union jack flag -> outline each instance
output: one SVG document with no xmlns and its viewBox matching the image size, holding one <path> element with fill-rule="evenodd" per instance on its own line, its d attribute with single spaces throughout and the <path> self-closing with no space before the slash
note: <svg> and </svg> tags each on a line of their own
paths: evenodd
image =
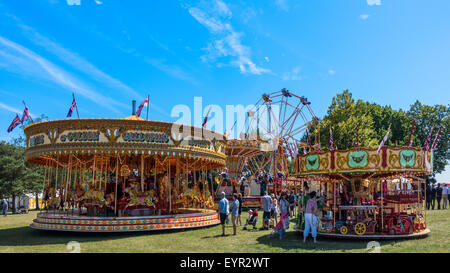
<svg viewBox="0 0 450 273">
<path fill-rule="evenodd" d="M 205 128 L 207 124 L 208 118 L 208 116 L 211 110 L 211 109 L 210 107 L 206 115 L 202 124 L 202 127 Z"/>
<path fill-rule="evenodd" d="M 32 123 L 33 121 L 30 114 L 28 109 L 24 101 L 23 102 L 25 106 L 25 110 L 24 108 L 23 115 L 21 121 L 22 124 L 24 124 L 22 123 L 28 119 L 31 119 Z"/>
<path fill-rule="evenodd" d="M 74 109 L 75 109 L 76 105 L 75 97 L 74 96 L 73 101 L 70 107 L 68 112 L 67 117 L 71 117 Z"/>
<path fill-rule="evenodd" d="M 140 117 L 141 112 L 144 107 L 148 107 L 149 99 L 149 97 L 147 97 L 139 106 L 137 110 L 135 115 L 138 117 Z"/>
<path fill-rule="evenodd" d="M 13 120 L 9 127 L 8 128 L 7 132 L 9 133 L 16 127 L 21 124 L 21 120 L 18 115 L 17 113 L 16 116 Z"/>
</svg>

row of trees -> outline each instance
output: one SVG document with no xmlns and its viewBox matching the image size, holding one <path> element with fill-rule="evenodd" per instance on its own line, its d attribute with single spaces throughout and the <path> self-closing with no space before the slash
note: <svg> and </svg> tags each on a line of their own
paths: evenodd
<svg viewBox="0 0 450 273">
<path fill-rule="evenodd" d="M 328 109 L 327 113 L 322 119 L 320 129 L 320 143 L 322 148 L 330 149 L 330 128 L 332 128 L 334 147 L 342 150 L 353 147 L 356 141 L 356 132 L 357 122 L 359 125 L 359 146 L 374 148 L 378 147 L 388 128 L 391 124 L 391 132 L 385 145 L 394 146 L 392 145 L 403 146 L 407 145 L 412 124 L 414 119 L 416 121 L 412 141 L 412 145 L 416 147 L 423 147 L 428 133 L 434 127 L 432 137 L 430 142 L 432 142 L 440 127 L 443 126 L 434 155 L 433 168 L 433 178 L 436 173 L 440 173 L 445 170 L 445 166 L 449 163 L 450 157 L 449 143 L 450 133 L 450 105 L 439 105 L 429 106 L 417 101 L 406 111 L 402 110 L 395 110 L 388 106 L 382 106 L 375 103 L 371 103 L 360 100 L 355 101 L 349 90 L 345 90 L 332 98 L 332 102 Z"/>
<path fill-rule="evenodd" d="M 26 193 L 36 195 L 37 199 L 38 194 L 42 192 L 42 188 L 44 175 L 44 168 L 36 165 L 28 164 L 25 159 L 25 139 L 23 135 L 14 139 L 10 142 L 0 141 L 0 198 L 12 198 L 13 207 L 12 208 L 13 212 L 16 210 L 15 203 L 16 198 L 21 196 Z M 34 120 L 36 122 L 42 121 L 48 119 L 45 115 L 42 115 Z"/>
</svg>

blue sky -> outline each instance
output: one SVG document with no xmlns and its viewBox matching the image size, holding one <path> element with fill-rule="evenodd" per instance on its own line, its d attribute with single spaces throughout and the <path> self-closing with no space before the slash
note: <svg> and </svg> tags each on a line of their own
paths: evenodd
<svg viewBox="0 0 450 273">
<path fill-rule="evenodd" d="M 320 117 L 324 115 L 333 95 L 348 87 L 355 97 L 400 109 L 407 109 L 417 98 L 426 104 L 448 104 L 450 100 L 448 88 L 450 84 L 450 0 L 421 1 L 405 0 L 283 0 L 237 1 L 218 0 L 210 1 L 52 0 L 32 1 L 24 0 L 6 1 L 0 0 L 0 129 L 0 139 L 8 139 L 19 134 L 19 129 L 8 135 L 6 129 L 17 111 L 22 112 L 24 99 L 34 117 L 44 113 L 51 119 L 65 118 L 72 99 L 70 94 L 75 91 L 81 117 L 121 118 L 130 115 L 130 100 L 135 99 L 139 102 L 150 93 L 150 119 L 172 121 L 177 119 L 170 116 L 171 108 L 179 103 L 193 106 L 193 96 L 203 96 L 203 104 L 231 105 L 256 103 L 262 93 L 276 91 L 284 87 L 309 99 L 316 114 Z M 450 181 L 450 174 L 447 170 L 445 179 Z"/>
</svg>

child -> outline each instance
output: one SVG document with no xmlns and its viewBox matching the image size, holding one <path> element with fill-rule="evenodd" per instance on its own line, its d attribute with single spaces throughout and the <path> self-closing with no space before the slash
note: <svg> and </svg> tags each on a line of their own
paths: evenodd
<svg viewBox="0 0 450 273">
<path fill-rule="evenodd" d="M 283 237 L 285 233 L 286 227 L 285 228 L 286 222 L 289 221 L 288 214 L 287 212 L 283 212 L 280 218 L 280 220 L 275 227 L 273 231 L 269 237 L 275 237 L 276 235 L 280 235 L 279 236 L 280 241 Z M 289 223 L 287 222 L 287 226 Z"/>
<path fill-rule="evenodd" d="M 254 211 L 250 210 L 248 211 L 249 215 L 249 217 L 246 222 L 243 228 L 243 230 L 247 230 L 246 226 L 249 225 L 247 224 L 253 225 L 253 229 L 257 229 L 256 226 L 257 221 L 258 211 L 256 208 Z"/>
</svg>

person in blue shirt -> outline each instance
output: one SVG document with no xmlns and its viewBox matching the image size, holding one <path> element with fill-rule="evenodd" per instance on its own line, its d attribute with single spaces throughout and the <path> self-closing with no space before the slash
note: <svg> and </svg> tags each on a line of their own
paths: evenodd
<svg viewBox="0 0 450 273">
<path fill-rule="evenodd" d="M 237 221 L 237 219 L 239 215 L 239 207 L 238 194 L 236 193 L 234 194 L 233 195 L 233 201 L 230 206 L 232 223 L 233 225 L 233 235 L 236 235 Z"/>
<path fill-rule="evenodd" d="M 222 236 L 225 236 L 225 225 L 229 212 L 229 203 L 225 196 L 225 192 L 222 192 L 221 195 L 222 197 L 218 204 L 220 221 L 222 226 Z"/>
</svg>

